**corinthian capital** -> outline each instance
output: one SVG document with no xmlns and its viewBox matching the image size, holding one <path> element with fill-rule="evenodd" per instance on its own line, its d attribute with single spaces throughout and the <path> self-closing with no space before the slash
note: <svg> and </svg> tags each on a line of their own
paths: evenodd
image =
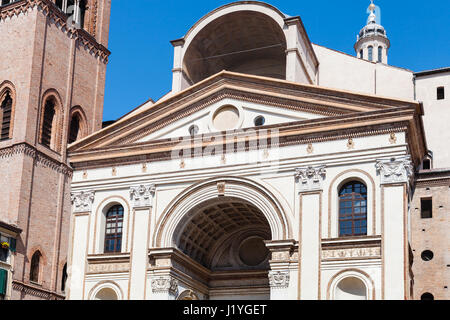
<svg viewBox="0 0 450 320">
<path fill-rule="evenodd" d="M 380 173 L 381 179 L 381 184 L 404 183 L 409 183 L 410 179 L 413 174 L 413 166 L 411 160 L 409 156 L 405 157 L 392 158 L 388 160 L 377 160 L 376 165 L 376 170 Z"/>
<path fill-rule="evenodd" d="M 149 185 L 145 185 L 135 186 L 130 188 L 130 197 L 132 201 L 133 205 L 133 207 L 151 207 L 152 205 L 153 196 L 155 192 L 155 187 L 154 183 Z"/>
<path fill-rule="evenodd" d="M 80 191 L 82 192 L 77 192 L 71 193 L 71 199 L 73 206 L 73 211 L 74 213 L 91 212 L 92 210 L 92 205 L 94 201 L 95 197 L 95 191 Z"/>
<path fill-rule="evenodd" d="M 297 168 L 295 172 L 295 176 L 298 180 L 300 192 L 306 192 L 311 191 L 322 190 L 322 183 L 325 179 L 326 175 L 326 171 L 325 166 L 311 166 L 303 168 Z"/>
</svg>

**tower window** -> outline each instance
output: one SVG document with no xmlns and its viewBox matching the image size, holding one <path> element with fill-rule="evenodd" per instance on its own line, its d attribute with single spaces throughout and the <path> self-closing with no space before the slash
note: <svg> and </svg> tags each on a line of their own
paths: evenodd
<svg viewBox="0 0 450 320">
<path fill-rule="evenodd" d="M 433 294 L 429 293 L 425 293 L 421 296 L 421 300 L 434 300 L 434 298 Z"/>
<path fill-rule="evenodd" d="M 67 268 L 67 263 L 66 263 L 63 268 L 61 283 L 61 291 L 64 292 L 65 292 L 67 277 L 68 279 Z"/>
<path fill-rule="evenodd" d="M 378 62 L 380 62 L 381 64 L 382 60 L 382 49 L 383 49 L 380 45 L 378 48 Z"/>
<path fill-rule="evenodd" d="M 370 46 L 368 48 L 368 59 L 369 61 L 373 61 L 373 48 L 374 47 Z"/>
<path fill-rule="evenodd" d="M 51 98 L 46 101 L 45 106 L 43 118 L 42 128 L 41 131 L 41 140 L 40 138 L 41 144 L 42 144 L 50 148 L 52 144 L 53 140 L 52 135 L 52 131 L 54 127 L 55 115 L 55 103 L 54 99 Z"/>
<path fill-rule="evenodd" d="M 363 59 L 363 51 L 361 48 L 360 53 L 360 58 Z"/>
<path fill-rule="evenodd" d="M 340 189 L 339 196 L 339 233 L 340 237 L 367 235 L 367 189 L 365 185 L 357 181 L 353 181 L 346 184 Z"/>
<path fill-rule="evenodd" d="M 30 273 L 30 281 L 37 283 L 39 282 L 39 274 L 41 253 L 38 251 L 36 251 L 33 255 L 31 260 Z"/>
<path fill-rule="evenodd" d="M 425 170 L 430 170 L 431 168 L 431 160 L 429 159 L 425 159 L 424 161 L 423 159 L 422 169 Z"/>
<path fill-rule="evenodd" d="M 84 27 L 84 23 L 86 8 L 86 1 L 84 0 L 78 0 L 80 1 L 76 2 L 73 0 L 56 0 L 55 2 L 56 6 L 70 18 L 71 22 L 78 26 L 76 27 L 82 28 Z"/>
<path fill-rule="evenodd" d="M 71 118 L 70 128 L 68 140 L 69 145 L 70 144 L 74 142 L 79 138 L 80 128 L 80 120 L 78 115 L 76 114 Z"/>
<path fill-rule="evenodd" d="M 18 0 L 0 0 L 0 6 L 6 5 L 16 1 Z"/>
<path fill-rule="evenodd" d="M 7 91 L 2 102 L 1 101 L 0 110 L 0 119 L 1 127 L 0 136 L 0 140 L 6 140 L 10 138 L 11 117 L 12 113 L 12 105 L 13 101 L 12 99 L 9 91 Z"/>
<path fill-rule="evenodd" d="M 423 261 L 431 261 L 433 259 L 434 255 L 434 253 L 432 251 L 428 250 L 422 252 L 421 257 Z"/>
<path fill-rule="evenodd" d="M 117 205 L 109 209 L 106 215 L 105 241 L 105 253 L 114 253 L 121 252 L 122 240 L 123 221 L 124 215 L 124 210 L 121 205 Z"/>
<path fill-rule="evenodd" d="M 444 87 L 438 87 L 437 90 L 437 100 L 444 100 L 445 98 L 445 91 Z"/>
<path fill-rule="evenodd" d="M 421 218 L 423 219 L 427 219 L 432 218 L 432 200 L 431 198 L 429 199 L 421 199 Z"/>
</svg>

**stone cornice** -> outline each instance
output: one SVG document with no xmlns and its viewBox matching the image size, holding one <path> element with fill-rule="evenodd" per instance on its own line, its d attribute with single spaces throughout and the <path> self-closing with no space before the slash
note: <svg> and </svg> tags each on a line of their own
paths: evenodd
<svg viewBox="0 0 450 320">
<path fill-rule="evenodd" d="M 269 138 L 271 147 L 280 147 L 292 145 L 299 145 L 316 142 L 329 141 L 383 134 L 388 134 L 394 132 L 414 131 L 414 111 L 410 109 L 402 109 L 347 115 L 342 117 L 319 119 L 274 125 L 258 128 L 258 137 L 249 137 L 245 132 L 233 134 L 217 133 L 198 138 L 186 140 L 182 144 L 180 140 L 173 140 L 167 139 L 127 145 L 120 145 L 83 151 L 74 152 L 70 153 L 70 161 L 74 168 L 107 167 L 111 165 L 139 163 L 143 161 L 153 162 L 171 159 L 172 153 L 186 148 L 186 142 L 194 150 L 200 150 L 208 145 L 210 149 L 216 144 L 224 144 L 233 146 L 235 141 L 239 144 L 233 148 L 226 148 L 225 152 L 236 152 L 248 150 L 249 146 L 260 148 L 267 148 L 267 145 L 259 145 L 259 141 L 265 137 Z M 414 155 L 417 162 L 423 157 L 418 153 Z M 415 141 L 410 138 L 409 144 L 420 143 L 420 141 Z M 421 146 L 410 149 L 414 150 L 425 149 Z"/>
<path fill-rule="evenodd" d="M 29 157 L 35 159 L 36 163 L 45 167 L 51 168 L 53 170 L 63 174 L 71 178 L 73 171 L 71 167 L 63 163 L 51 158 L 45 154 L 41 152 L 34 147 L 26 143 L 20 143 L 1 149 L 0 150 L 0 160 L 3 158 L 8 158 L 13 156 L 22 154 Z"/>
<path fill-rule="evenodd" d="M 7 223 L 6 222 L 0 221 L 0 228 L 2 228 L 11 232 L 17 235 L 19 235 L 22 231 L 23 230 L 18 227 Z"/>
<path fill-rule="evenodd" d="M 435 169 L 433 170 L 423 170 L 419 172 L 416 176 L 416 180 L 415 184 L 417 188 L 432 187 L 438 187 L 443 186 L 448 187 L 450 184 L 450 169 Z"/>
<path fill-rule="evenodd" d="M 26 294 L 32 295 L 39 298 L 47 300 L 65 300 L 65 296 L 59 294 L 55 292 L 34 286 L 33 285 L 24 283 L 17 280 L 13 280 L 12 285 L 13 290 L 23 292 Z"/>
<path fill-rule="evenodd" d="M 21 1 L 14 2 L 8 5 L 0 7 L 0 21 L 25 13 L 37 7 L 49 20 L 54 22 L 56 26 L 70 38 L 75 38 L 83 47 L 101 60 L 103 62 L 107 64 L 110 51 L 102 45 L 98 43 L 94 37 L 84 30 L 70 27 L 67 23 L 67 16 L 58 9 L 52 1 L 48 0 L 19 0 Z"/>
</svg>

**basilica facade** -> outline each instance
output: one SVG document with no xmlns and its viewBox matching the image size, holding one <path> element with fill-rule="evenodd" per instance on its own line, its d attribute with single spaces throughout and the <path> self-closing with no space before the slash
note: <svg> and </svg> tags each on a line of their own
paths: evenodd
<svg viewBox="0 0 450 320">
<path fill-rule="evenodd" d="M 388 65 L 390 43 L 387 32 L 377 17 L 377 8 L 372 2 L 367 22 L 358 34 L 352 56 L 312 43 L 300 17 L 287 15 L 269 4 L 256 1 L 238 1 L 215 9 L 196 22 L 183 38 L 171 41 L 174 48 L 172 90 L 156 102 L 150 100 L 103 129 L 99 128 L 98 117 L 101 107 L 81 113 L 84 102 L 70 114 L 79 114 L 77 127 L 67 124 L 67 157 L 61 160 L 68 172 L 71 187 L 61 188 L 61 210 L 70 203 L 71 208 L 58 229 L 67 237 L 58 252 L 59 266 L 67 262 L 66 279 L 55 268 L 54 283 L 64 283 L 64 291 L 57 294 L 71 300 L 379 300 L 448 299 L 448 213 L 450 202 L 450 159 L 446 146 L 450 133 L 444 130 L 450 113 L 436 113 L 431 110 L 449 107 L 450 72 L 448 68 L 417 73 Z M 84 17 L 96 13 L 95 25 L 75 27 L 95 33 L 96 41 L 88 50 L 97 61 L 102 79 L 107 56 L 108 1 L 94 2 L 103 6 L 78 6 Z M 9 226 L 11 237 L 20 239 L 21 229 L 12 222 L 0 228 Z M 33 266 L 25 264 L 26 275 Z"/>
<path fill-rule="evenodd" d="M 71 227 L 71 258 L 70 299 L 323 299 L 413 299 L 414 293 L 413 252 L 411 248 L 411 218 L 415 176 L 428 152 L 423 120 L 424 106 L 414 98 L 413 73 L 386 65 L 389 42 L 386 31 L 377 23 L 374 5 L 355 46 L 358 57 L 351 57 L 311 43 L 300 18 L 288 16 L 268 4 L 244 1 L 226 5 L 211 12 L 197 22 L 182 39 L 174 40 L 173 90 L 159 101 L 141 106 L 112 125 L 70 146 L 70 161 L 75 170 L 72 183 L 73 212 Z M 339 72 L 336 68 L 352 68 L 355 72 Z M 361 82 L 356 74 L 371 80 Z"/>
</svg>

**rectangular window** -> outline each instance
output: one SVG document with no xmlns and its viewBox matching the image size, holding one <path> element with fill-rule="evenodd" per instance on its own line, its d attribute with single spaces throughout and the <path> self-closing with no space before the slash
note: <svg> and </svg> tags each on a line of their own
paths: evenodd
<svg viewBox="0 0 450 320">
<path fill-rule="evenodd" d="M 437 100 L 444 100 L 445 98 L 445 92 L 444 87 L 438 87 L 437 90 Z"/>
<path fill-rule="evenodd" d="M 430 198 L 426 199 L 421 199 L 421 218 L 423 219 L 427 219 L 432 218 L 432 199 Z"/>
<path fill-rule="evenodd" d="M 423 162 L 423 166 L 422 164 L 423 170 L 430 170 L 431 168 L 431 160 L 427 159 L 426 158 Z"/>
</svg>

